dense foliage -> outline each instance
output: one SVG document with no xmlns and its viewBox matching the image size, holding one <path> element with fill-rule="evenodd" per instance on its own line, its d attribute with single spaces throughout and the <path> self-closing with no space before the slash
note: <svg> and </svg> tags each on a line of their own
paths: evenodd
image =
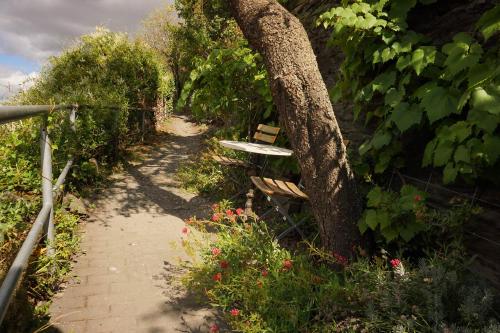
<svg viewBox="0 0 500 333">
<path fill-rule="evenodd" d="M 360 154 L 374 159 L 374 173 L 382 173 L 390 167 L 403 167 L 411 152 L 417 150 L 421 165 L 442 168 L 444 184 L 455 181 L 459 176 L 469 182 L 481 176 L 495 180 L 492 173 L 498 165 L 500 146 L 500 138 L 498 134 L 500 90 L 499 53 L 498 43 L 490 41 L 495 31 L 499 29 L 500 7 L 496 6 L 482 15 L 476 25 L 477 33 L 460 32 L 444 45 L 436 45 L 436 41 L 412 29 L 406 20 L 412 9 L 437 2 L 412 0 L 396 1 L 377 1 L 358 1 L 334 8 L 320 16 L 318 22 L 326 28 L 333 28 L 331 43 L 340 47 L 345 54 L 339 83 L 332 90 L 333 99 L 354 100 L 356 117 L 363 115 L 366 123 L 375 123 L 378 127 L 373 137 L 360 148 Z M 419 145 L 415 148 L 409 138 L 418 138 Z"/>
<path fill-rule="evenodd" d="M 476 24 L 476 31 L 456 33 L 451 40 L 442 43 L 412 29 L 408 22 L 408 16 L 415 10 L 440 1 L 391 1 L 358 1 L 333 8 L 319 17 L 318 23 L 332 30 L 330 42 L 341 48 L 345 55 L 338 82 L 331 92 L 333 100 L 353 100 L 355 117 L 363 117 L 366 124 L 375 125 L 376 130 L 372 137 L 358 149 L 364 163 L 358 165 L 358 171 L 365 175 L 391 173 L 395 169 L 415 170 L 415 165 L 442 169 L 443 183 L 462 182 L 471 183 L 478 179 L 488 179 L 497 182 L 496 176 L 500 159 L 500 136 L 498 131 L 500 92 L 500 65 L 498 61 L 500 52 L 494 33 L 499 29 L 500 9 L 498 5 L 483 14 Z M 360 224 L 360 230 L 364 232 L 368 228 L 379 231 L 385 241 L 390 242 L 400 237 L 407 241 L 419 232 L 427 229 L 418 211 L 411 207 L 411 199 L 406 199 L 417 194 L 408 187 L 401 190 L 401 196 L 391 197 L 392 213 L 378 205 L 373 205 L 373 199 L 381 194 L 381 189 L 377 187 L 368 194 L 368 207 Z M 399 201 L 408 201 L 404 218 L 397 213 L 402 211 L 392 204 Z"/>
<path fill-rule="evenodd" d="M 493 308 L 495 294 L 467 270 L 468 263 L 461 247 L 436 252 L 427 259 L 422 259 L 414 264 L 383 252 L 374 257 L 371 261 L 364 258 L 351 262 L 336 253 L 324 253 L 311 246 L 309 253 L 294 254 L 277 244 L 265 223 L 244 220 L 241 209 L 233 210 L 225 203 L 215 205 L 211 221 L 189 220 L 190 225 L 217 231 L 217 239 L 208 234 L 201 238 L 187 228 L 183 232 L 185 236 L 183 243 L 189 254 L 200 247 L 204 249 L 200 263 L 191 268 L 191 272 L 186 282 L 191 289 L 198 290 L 207 296 L 213 304 L 219 306 L 234 329 L 243 332 L 449 332 L 496 332 L 500 327 Z M 344 267 L 341 271 L 332 270 L 332 264 Z"/>
<path fill-rule="evenodd" d="M 179 15 L 183 20 L 177 30 L 178 37 L 182 36 L 182 42 L 177 45 L 177 58 L 181 67 L 187 69 L 182 78 L 182 91 L 178 105 L 178 109 L 188 107 L 196 119 L 203 121 L 214 121 L 225 126 L 225 135 L 242 136 L 250 136 L 257 124 L 262 122 L 275 123 L 277 119 L 266 73 L 260 56 L 249 48 L 238 27 L 234 20 L 230 18 L 223 2 L 185 1 L 177 0 L 176 7 Z"/>
</svg>

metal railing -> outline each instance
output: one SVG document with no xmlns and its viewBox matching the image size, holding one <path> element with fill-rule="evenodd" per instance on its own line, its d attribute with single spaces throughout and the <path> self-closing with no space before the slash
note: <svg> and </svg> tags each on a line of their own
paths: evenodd
<svg viewBox="0 0 500 333">
<path fill-rule="evenodd" d="M 38 105 L 34 106 L 0 106 L 0 124 L 11 122 L 38 116 L 44 116 L 40 130 L 40 143 L 42 175 L 42 207 L 18 253 L 17 254 L 0 288 L 0 324 L 2 323 L 17 285 L 23 273 L 27 267 L 29 259 L 33 251 L 41 239 L 42 233 L 46 235 L 47 245 L 47 253 L 50 257 L 54 255 L 54 251 L 51 245 L 55 239 L 54 228 L 54 198 L 58 196 L 67 175 L 74 161 L 73 156 L 69 159 L 58 178 L 55 185 L 53 187 L 52 175 L 52 150 L 50 138 L 47 129 L 47 117 L 50 112 L 66 110 L 70 109 L 69 118 L 72 130 L 75 131 L 75 123 L 77 106 L 65 105 Z"/>
<path fill-rule="evenodd" d="M 41 165 L 42 171 L 42 207 L 35 220 L 28 234 L 5 277 L 0 289 L 0 326 L 5 316 L 14 293 L 23 273 L 27 268 L 30 256 L 44 235 L 47 242 L 47 256 L 54 256 L 52 245 L 55 239 L 54 222 L 54 203 L 61 191 L 67 175 L 74 162 L 74 155 L 70 157 L 53 186 L 52 157 L 51 141 L 47 129 L 48 115 L 52 112 L 69 110 L 69 119 L 72 131 L 76 133 L 76 113 L 79 108 L 95 108 L 95 106 L 87 105 L 24 105 L 20 106 L 0 106 L 0 125 L 24 119 L 40 116 L 44 117 L 40 130 Z M 145 129 L 145 112 L 156 112 L 153 108 L 128 107 L 127 110 L 136 111 L 141 111 L 140 139 L 144 142 Z M 117 128 L 118 115 L 122 107 L 116 106 L 105 106 L 104 108 L 116 111 L 115 122 L 114 126 Z M 115 133 L 113 145 L 116 154 L 118 148 L 118 133 Z"/>
</svg>

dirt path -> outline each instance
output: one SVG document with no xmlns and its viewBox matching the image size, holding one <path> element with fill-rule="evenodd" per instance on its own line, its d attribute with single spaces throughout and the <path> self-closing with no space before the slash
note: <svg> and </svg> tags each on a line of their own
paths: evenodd
<svg viewBox="0 0 500 333">
<path fill-rule="evenodd" d="M 184 219 L 207 210 L 209 205 L 205 200 L 181 189 L 174 178 L 179 163 L 187 159 L 200 148 L 202 130 L 181 116 L 174 116 L 169 123 L 168 132 L 158 145 L 151 147 L 144 152 L 145 158 L 139 163 L 129 163 L 124 173 L 113 176 L 114 182 L 97 201 L 84 228 L 82 246 L 83 254 L 78 257 L 72 273 L 74 277 L 63 291 L 55 297 L 50 310 L 54 331 L 59 332 L 207 332 L 209 323 L 214 321 L 214 314 L 209 309 L 198 306 L 181 288 L 172 284 L 172 277 L 178 275 L 177 263 L 179 258 L 185 259 L 183 251 L 172 247 L 172 242 L 179 242 Z"/>
</svg>

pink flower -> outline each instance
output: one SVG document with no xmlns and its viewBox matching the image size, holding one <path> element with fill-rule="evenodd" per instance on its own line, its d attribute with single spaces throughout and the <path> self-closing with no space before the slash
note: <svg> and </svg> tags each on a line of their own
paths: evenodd
<svg viewBox="0 0 500 333">
<path fill-rule="evenodd" d="M 237 208 L 236 210 L 236 214 L 239 216 L 243 214 L 244 213 L 244 209 L 240 208 Z"/>
<path fill-rule="evenodd" d="M 211 219 L 214 223 L 215 222 L 219 221 L 220 217 L 220 215 L 216 213 L 217 214 L 213 214 Z"/>
<path fill-rule="evenodd" d="M 264 269 L 265 270 L 262 270 L 261 274 L 263 277 L 267 277 L 268 275 L 268 271 Z"/>
<path fill-rule="evenodd" d="M 287 259 L 288 260 L 284 260 L 283 265 L 283 270 L 288 271 L 292 268 L 293 264 L 292 265 L 292 261 Z"/>
<path fill-rule="evenodd" d="M 234 308 L 230 310 L 231 317 L 232 316 L 238 316 L 240 312 L 238 309 Z"/>
<path fill-rule="evenodd" d="M 231 216 L 235 215 L 234 214 L 232 210 L 229 209 L 225 211 L 226 213 L 226 215 Z"/>
<path fill-rule="evenodd" d="M 221 260 L 223 261 L 220 261 L 220 267 L 223 269 L 227 269 L 229 267 L 229 263 L 225 260 Z"/>
<path fill-rule="evenodd" d="M 390 263 L 393 268 L 394 268 L 398 267 L 401 263 L 402 262 L 398 259 L 392 259 L 391 261 L 390 259 Z"/>
<path fill-rule="evenodd" d="M 217 324 L 212 324 L 210 328 L 210 333 L 217 333 L 219 332 L 219 328 Z"/>
<path fill-rule="evenodd" d="M 215 210 L 213 211 L 217 210 L 219 207 L 219 205 L 215 203 L 211 206 L 212 210 Z"/>
<path fill-rule="evenodd" d="M 190 231 L 189 228 L 185 227 L 184 226 L 181 230 L 182 234 L 187 235 L 188 235 Z"/>
<path fill-rule="evenodd" d="M 346 266 L 348 263 L 348 259 L 346 257 L 334 252 L 333 251 L 333 255 L 338 264 L 343 265 L 341 266 Z"/>
<path fill-rule="evenodd" d="M 222 279 L 222 273 L 219 272 L 212 277 L 213 281 L 221 281 Z"/>
<path fill-rule="evenodd" d="M 217 256 L 220 255 L 221 251 L 219 248 L 215 247 L 213 248 L 212 248 L 211 252 L 213 256 Z"/>
</svg>

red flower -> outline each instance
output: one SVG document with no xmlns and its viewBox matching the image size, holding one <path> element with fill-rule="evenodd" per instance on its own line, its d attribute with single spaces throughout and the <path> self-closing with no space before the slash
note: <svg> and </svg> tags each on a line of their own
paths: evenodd
<svg viewBox="0 0 500 333">
<path fill-rule="evenodd" d="M 267 277 L 268 275 L 268 271 L 264 269 L 265 270 L 262 270 L 261 274 L 263 277 Z"/>
<path fill-rule="evenodd" d="M 213 256 L 217 256 L 220 255 L 221 251 L 219 248 L 215 247 L 213 248 L 212 248 L 211 252 Z"/>
<path fill-rule="evenodd" d="M 414 202 L 416 202 L 416 203 L 421 201 L 422 199 L 422 197 L 421 196 L 417 194 L 417 195 L 414 196 Z"/>
<path fill-rule="evenodd" d="M 291 269 L 293 265 L 291 260 L 287 260 L 289 259 L 285 260 L 284 259 L 283 266 L 283 270 L 287 271 Z"/>
<path fill-rule="evenodd" d="M 213 214 L 211 219 L 214 223 L 215 222 L 219 221 L 220 217 L 219 214 L 215 213 L 216 214 Z"/>
<path fill-rule="evenodd" d="M 225 260 L 221 260 L 223 261 L 220 261 L 220 267 L 223 269 L 225 269 L 229 267 L 229 263 Z"/>
<path fill-rule="evenodd" d="M 217 333 L 219 332 L 219 328 L 217 324 L 212 324 L 210 328 L 210 333 Z"/>
<path fill-rule="evenodd" d="M 184 226 L 181 230 L 182 234 L 187 235 L 188 235 L 190 231 L 189 228 L 185 227 Z"/>
<path fill-rule="evenodd" d="M 231 216 L 235 215 L 234 214 L 232 210 L 229 209 L 225 211 L 226 213 L 226 215 Z"/>
<path fill-rule="evenodd" d="M 401 261 L 398 259 L 394 259 L 390 260 L 390 263 L 393 268 L 395 268 L 401 264 Z"/>
<path fill-rule="evenodd" d="M 346 257 L 334 252 L 333 251 L 333 255 L 335 259 L 340 265 L 345 266 L 348 264 L 348 259 Z"/>
<path fill-rule="evenodd" d="M 241 311 L 235 308 L 231 309 L 230 312 L 231 316 L 238 316 L 240 312 Z"/>
<path fill-rule="evenodd" d="M 238 215 L 242 215 L 244 213 L 244 209 L 240 208 L 237 208 L 236 211 L 237 216 Z"/>
<path fill-rule="evenodd" d="M 221 281 L 222 279 L 222 273 L 219 272 L 213 276 L 212 279 L 217 282 L 217 281 Z"/>
</svg>

